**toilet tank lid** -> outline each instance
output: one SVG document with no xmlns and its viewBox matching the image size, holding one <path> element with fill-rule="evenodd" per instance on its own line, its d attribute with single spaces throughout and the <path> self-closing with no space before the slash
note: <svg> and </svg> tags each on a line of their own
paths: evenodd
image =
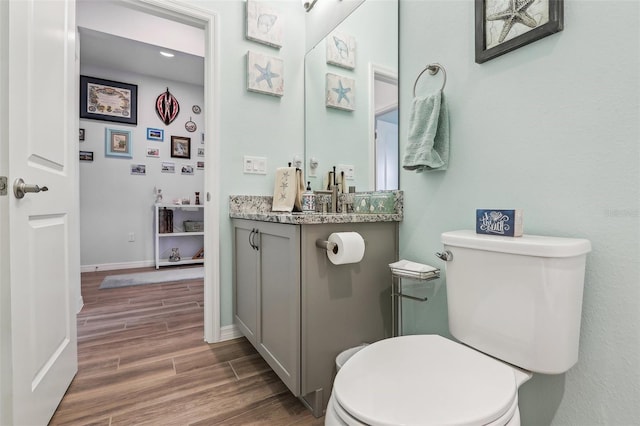
<svg viewBox="0 0 640 426">
<path fill-rule="evenodd" d="M 591 245 L 588 239 L 575 238 L 555 237 L 531 235 L 526 234 L 520 237 L 512 237 L 478 234 L 472 230 L 460 230 L 441 233 L 441 243 L 451 246 L 531 256 L 546 257 L 570 257 L 582 255 L 591 251 Z"/>
</svg>

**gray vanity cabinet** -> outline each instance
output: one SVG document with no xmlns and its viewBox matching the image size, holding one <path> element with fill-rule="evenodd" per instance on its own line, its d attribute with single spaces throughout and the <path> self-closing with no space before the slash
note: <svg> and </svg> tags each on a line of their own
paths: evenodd
<svg viewBox="0 0 640 426">
<path fill-rule="evenodd" d="M 281 379 L 295 395 L 300 395 L 300 227 L 295 225 L 281 224 L 239 219 L 234 219 L 234 315 L 237 326 Z"/>
</svg>

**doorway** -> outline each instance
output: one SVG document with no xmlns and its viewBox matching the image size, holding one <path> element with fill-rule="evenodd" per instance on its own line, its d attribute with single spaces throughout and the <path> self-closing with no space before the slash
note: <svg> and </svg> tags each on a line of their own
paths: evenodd
<svg viewBox="0 0 640 426">
<path fill-rule="evenodd" d="M 149 174 L 151 167 L 160 171 L 162 162 L 174 162 L 176 176 L 181 178 L 183 166 L 193 166 L 194 176 L 186 177 L 203 179 L 203 190 L 200 194 L 200 201 L 205 204 L 204 231 L 204 266 L 205 270 L 204 287 L 204 341 L 212 343 L 220 340 L 219 271 L 218 253 L 219 241 L 219 199 L 218 178 L 216 174 L 219 148 L 217 130 L 219 105 L 216 96 L 218 87 L 215 31 L 218 17 L 214 12 L 188 6 L 160 1 L 150 4 L 143 0 L 136 0 L 115 4 L 108 2 L 91 2 L 78 0 L 78 26 L 90 29 L 80 28 L 80 44 L 90 31 L 104 34 L 104 25 L 108 25 L 108 16 L 116 16 L 121 26 L 111 24 L 110 32 L 120 32 L 119 37 L 129 36 L 127 28 L 132 28 L 139 33 L 143 26 L 139 24 L 148 18 L 153 28 L 142 32 L 151 35 L 161 27 L 165 33 L 172 24 L 202 32 L 203 57 L 202 78 L 204 93 L 201 104 L 190 102 L 181 105 L 180 123 L 195 122 L 196 106 L 200 110 L 198 130 L 190 134 L 183 126 L 177 134 L 190 136 L 191 142 L 190 159 L 172 158 L 168 161 L 140 154 L 140 149 L 157 147 L 169 153 L 172 132 L 165 131 L 163 142 L 153 141 L 141 136 L 149 128 L 159 127 L 139 120 L 136 128 L 138 148 L 135 158 L 117 159 L 120 176 L 113 174 L 106 178 L 114 180 L 113 191 L 118 191 L 118 186 L 122 187 L 122 181 L 133 178 L 148 179 L 152 176 L 133 176 L 134 166 L 145 165 Z M 124 220 L 117 224 L 121 237 L 131 248 L 138 238 L 144 239 L 140 243 L 153 249 L 153 237 L 139 235 L 127 228 L 135 226 Z M 144 198 L 147 211 L 151 211 L 156 196 L 150 188 L 147 194 L 136 194 L 140 198 Z M 106 220 L 119 220 L 115 209 L 112 214 L 104 215 Z M 118 123 L 99 122 L 103 128 L 117 127 Z M 117 207 L 124 210 L 127 205 L 124 201 Z M 198 170 L 198 164 L 201 160 L 204 164 L 202 169 Z M 171 38 L 178 39 L 180 34 L 175 32 Z M 139 64 L 144 61 L 132 60 L 128 62 Z M 94 7 L 111 9 L 94 11 Z M 83 46 L 80 46 L 80 58 L 83 54 Z M 151 224 L 143 224 L 147 229 L 151 229 Z M 143 105 L 147 111 L 153 106 Z M 158 186 L 166 194 L 171 192 Z M 205 142 L 204 129 L 208 129 Z M 85 128 L 85 138 L 90 136 Z M 195 194 L 190 194 L 193 203 Z M 84 147 L 80 141 L 80 151 Z M 96 196 L 107 196 L 103 193 Z M 163 21 L 168 24 L 157 23 Z"/>
</svg>

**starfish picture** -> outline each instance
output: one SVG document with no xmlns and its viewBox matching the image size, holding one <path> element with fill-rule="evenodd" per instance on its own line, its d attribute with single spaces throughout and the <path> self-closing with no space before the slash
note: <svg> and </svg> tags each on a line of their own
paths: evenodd
<svg viewBox="0 0 640 426">
<path fill-rule="evenodd" d="M 338 82 L 339 87 L 331 89 L 338 94 L 338 97 L 336 103 L 339 104 L 343 100 L 341 99 L 345 99 L 348 104 L 350 104 L 350 101 L 348 97 L 347 98 L 347 93 L 351 91 L 351 88 L 347 88 L 343 87 L 342 81 L 340 79 Z"/>
<path fill-rule="evenodd" d="M 503 42 L 516 23 L 519 23 L 527 26 L 531 28 L 536 28 L 538 24 L 534 18 L 527 13 L 527 9 L 531 6 L 534 0 L 508 0 L 508 5 L 506 9 L 500 12 L 487 16 L 485 20 L 490 21 L 504 20 L 504 24 L 500 35 L 498 39 L 499 44 Z"/>
<path fill-rule="evenodd" d="M 255 63 L 255 68 L 260 72 L 260 76 L 256 77 L 256 83 L 259 83 L 264 80 L 268 83 L 269 88 L 273 88 L 272 78 L 276 78 L 281 76 L 271 71 L 271 62 L 267 62 L 266 66 L 264 68 Z"/>
</svg>

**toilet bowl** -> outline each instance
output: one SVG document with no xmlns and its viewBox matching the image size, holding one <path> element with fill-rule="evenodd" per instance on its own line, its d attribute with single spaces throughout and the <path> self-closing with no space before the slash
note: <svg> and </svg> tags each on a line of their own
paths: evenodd
<svg viewBox="0 0 640 426">
<path fill-rule="evenodd" d="M 363 348 L 367 346 L 367 344 L 363 344 L 358 346 L 347 349 L 341 352 L 336 358 L 335 362 L 336 366 L 336 370 L 339 371 L 350 358 Z"/>
<path fill-rule="evenodd" d="M 340 425 L 450 425 L 471 426 L 475 425 L 516 426 L 520 424 L 517 392 L 520 385 L 530 378 L 531 374 L 458 343 L 437 335 L 399 336 L 377 342 L 357 351 L 338 372 L 325 415 L 325 425 L 331 426 Z"/>
</svg>

